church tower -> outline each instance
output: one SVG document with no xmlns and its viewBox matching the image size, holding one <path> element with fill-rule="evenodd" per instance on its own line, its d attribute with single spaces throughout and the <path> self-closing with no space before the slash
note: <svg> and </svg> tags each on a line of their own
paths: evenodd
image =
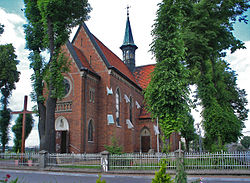
<svg viewBox="0 0 250 183">
<path fill-rule="evenodd" d="M 130 24 L 129 15 L 129 7 L 127 7 L 127 19 L 125 32 L 124 39 L 122 46 L 119 48 L 122 50 L 123 54 L 123 61 L 127 66 L 132 73 L 134 72 L 135 66 L 135 50 L 138 48 L 134 43 L 132 32 Z"/>
</svg>

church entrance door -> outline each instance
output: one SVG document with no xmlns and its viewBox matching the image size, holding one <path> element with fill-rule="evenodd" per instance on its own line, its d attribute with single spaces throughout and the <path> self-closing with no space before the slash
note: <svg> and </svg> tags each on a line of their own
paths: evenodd
<svg viewBox="0 0 250 183">
<path fill-rule="evenodd" d="M 148 152 L 151 147 L 150 137 L 150 133 L 148 129 L 149 128 L 143 128 L 141 131 L 141 152 Z"/>
<path fill-rule="evenodd" d="M 67 131 L 62 131 L 61 134 L 61 153 L 66 153 L 67 141 Z"/>
<path fill-rule="evenodd" d="M 56 152 L 59 153 L 68 153 L 69 136 L 69 127 L 67 119 L 62 116 L 61 116 L 57 118 L 55 122 L 56 138 Z"/>
</svg>

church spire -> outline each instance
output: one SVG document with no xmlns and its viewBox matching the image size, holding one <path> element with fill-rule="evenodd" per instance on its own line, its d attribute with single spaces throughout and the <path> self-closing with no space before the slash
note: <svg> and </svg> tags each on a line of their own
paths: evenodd
<svg viewBox="0 0 250 183">
<path fill-rule="evenodd" d="M 124 62 L 130 70 L 133 74 L 133 72 L 135 68 L 135 50 L 138 48 L 134 43 L 132 32 L 131 25 L 130 27 L 129 12 L 129 6 L 127 6 L 127 19 L 125 31 L 124 40 L 122 46 L 119 48 L 122 50 L 123 54 L 123 60 Z"/>
</svg>

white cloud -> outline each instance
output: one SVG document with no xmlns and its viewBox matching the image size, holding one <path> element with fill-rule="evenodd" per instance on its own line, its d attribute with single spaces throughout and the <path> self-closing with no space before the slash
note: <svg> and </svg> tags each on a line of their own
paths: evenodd
<svg viewBox="0 0 250 183">
<path fill-rule="evenodd" d="M 25 49 L 25 35 L 23 29 L 23 24 L 26 24 L 25 19 L 18 15 L 10 13 L 7 13 L 4 9 L 0 8 L 0 23 L 4 25 L 4 32 L 0 38 L 0 44 L 7 44 L 12 43 L 15 48 L 15 53 L 17 56 L 17 60 L 20 61 L 17 68 L 20 73 L 20 79 L 18 83 L 16 83 L 16 90 L 13 90 L 9 106 L 12 111 L 19 111 L 23 110 L 24 96 L 27 95 L 29 96 L 30 94 L 32 90 L 31 82 L 30 78 L 33 71 L 29 69 L 29 62 L 27 58 L 29 53 L 29 51 Z M 31 133 L 26 142 L 26 145 L 29 146 L 39 145 L 38 138 L 37 121 L 37 117 L 33 116 L 36 120 L 35 124 L 34 129 Z M 13 115 L 11 120 L 11 124 L 9 128 L 10 138 L 9 145 L 13 145 L 13 133 L 11 132 L 11 128 L 15 122 L 17 115 Z M 33 105 L 36 103 L 30 101 L 30 97 L 29 97 L 28 104 L 28 110 L 31 110 Z"/>
</svg>

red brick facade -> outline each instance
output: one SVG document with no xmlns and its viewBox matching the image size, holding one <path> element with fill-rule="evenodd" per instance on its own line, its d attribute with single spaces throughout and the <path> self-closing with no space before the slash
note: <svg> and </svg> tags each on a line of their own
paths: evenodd
<svg viewBox="0 0 250 183">
<path fill-rule="evenodd" d="M 152 122 L 149 116 L 143 108 L 143 96 L 142 91 L 145 87 L 142 88 L 137 80 L 138 77 L 133 75 L 122 61 L 95 37 L 90 32 L 84 23 L 79 28 L 72 42 L 67 44 L 62 48 L 71 62 L 69 73 L 64 74 L 65 78 L 70 84 L 70 88 L 68 93 L 62 100 L 57 102 L 57 107 L 55 116 L 56 122 L 56 151 L 63 153 L 67 152 L 72 153 L 95 153 L 105 150 L 104 145 L 111 145 L 111 138 L 115 137 L 118 143 L 122 148 L 124 152 L 134 152 L 147 151 L 151 149 L 157 150 L 157 140 L 154 129 L 156 122 Z M 119 113 L 119 126 L 116 122 L 116 93 L 118 89 L 120 94 L 119 99 L 120 104 Z M 114 123 L 108 123 L 108 115 L 113 115 Z M 128 125 L 128 119 L 131 119 L 132 127 Z M 150 69 L 154 68 L 151 64 Z M 139 74 L 139 71 L 133 74 Z"/>
</svg>

